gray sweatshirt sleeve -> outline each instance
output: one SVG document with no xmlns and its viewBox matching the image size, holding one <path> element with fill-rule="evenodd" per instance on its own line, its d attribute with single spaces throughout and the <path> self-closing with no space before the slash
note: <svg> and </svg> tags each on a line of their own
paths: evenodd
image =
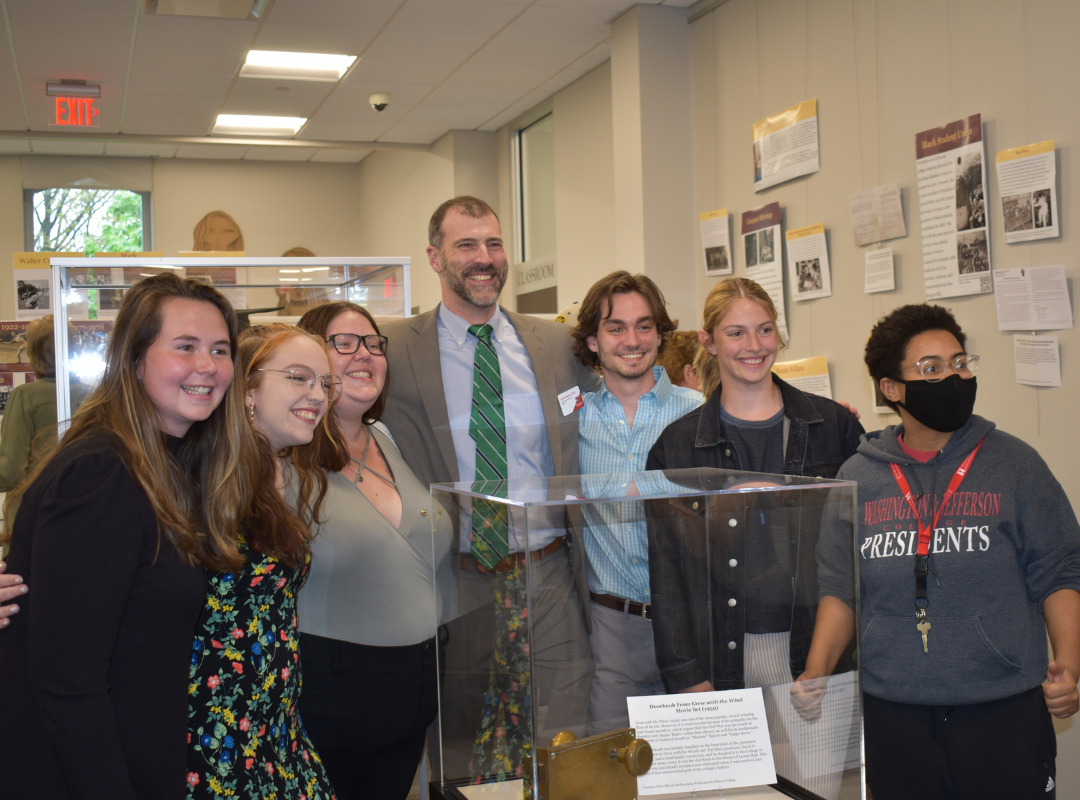
<svg viewBox="0 0 1080 800">
<path fill-rule="evenodd" d="M 819 600 L 825 596 L 832 596 L 842 600 L 854 609 L 856 597 L 854 565 L 855 529 L 850 490 L 837 490 L 831 492 L 821 518 L 821 524 L 816 553 L 818 574 Z M 842 466 L 836 477 L 839 480 L 850 480 L 856 472 L 850 465 L 861 456 L 855 456 Z"/>
</svg>

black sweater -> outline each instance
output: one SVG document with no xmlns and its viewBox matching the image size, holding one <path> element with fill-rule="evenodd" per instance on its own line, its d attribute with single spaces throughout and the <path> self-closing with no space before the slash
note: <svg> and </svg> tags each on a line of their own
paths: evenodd
<svg viewBox="0 0 1080 800">
<path fill-rule="evenodd" d="M 188 668 L 195 624 L 207 591 L 204 569 L 185 565 L 173 547 L 159 537 L 152 506 L 104 435 L 61 450 L 26 492 L 15 520 L 8 570 L 24 575 L 31 590 L 20 602 L 22 609 L 0 638 L 0 768 L 5 796 L 45 800 L 73 798 L 181 798 L 185 796 Z"/>
</svg>

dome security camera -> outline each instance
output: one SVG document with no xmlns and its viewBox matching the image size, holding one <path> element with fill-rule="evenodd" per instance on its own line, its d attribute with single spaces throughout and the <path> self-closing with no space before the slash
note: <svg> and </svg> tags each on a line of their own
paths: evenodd
<svg viewBox="0 0 1080 800">
<path fill-rule="evenodd" d="M 369 102 L 372 108 L 377 112 L 383 112 L 389 107 L 392 97 L 390 93 L 380 92 L 369 94 Z"/>
</svg>

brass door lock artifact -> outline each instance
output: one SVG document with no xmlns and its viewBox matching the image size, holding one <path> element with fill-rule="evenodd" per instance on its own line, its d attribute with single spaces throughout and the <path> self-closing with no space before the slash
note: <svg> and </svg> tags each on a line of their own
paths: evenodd
<svg viewBox="0 0 1080 800">
<path fill-rule="evenodd" d="M 637 776 L 645 774 L 652 765 L 653 750 L 647 741 L 636 738 L 634 728 L 622 728 L 580 739 L 570 732 L 564 731 L 553 737 L 550 748 L 537 748 L 538 800 L 637 800 Z"/>
</svg>

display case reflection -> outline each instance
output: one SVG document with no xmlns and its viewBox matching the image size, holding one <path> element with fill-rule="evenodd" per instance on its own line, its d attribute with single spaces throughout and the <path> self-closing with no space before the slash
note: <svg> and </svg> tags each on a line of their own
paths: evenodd
<svg viewBox="0 0 1080 800">
<path fill-rule="evenodd" d="M 652 601 L 637 609 L 655 638 L 658 681 L 648 694 L 737 689 L 760 689 L 778 783 L 760 790 L 800 797 L 842 798 L 862 796 L 861 717 L 854 646 L 829 678 L 813 683 L 796 682 L 805 664 L 818 602 L 816 540 L 826 528 L 853 541 L 854 485 L 846 482 L 701 469 L 510 480 L 497 487 L 483 483 L 434 485 L 433 497 L 456 523 L 452 564 L 433 588 L 447 636 L 437 747 L 433 747 L 433 788 L 444 797 L 480 797 L 479 786 L 507 797 L 537 798 L 540 779 L 538 756 L 562 730 L 580 738 L 638 724 L 626 711 L 626 696 L 641 696 L 640 688 L 623 690 L 621 715 L 596 713 L 592 650 L 577 650 L 566 633 L 574 616 L 586 617 L 594 647 L 600 619 L 581 580 L 562 581 L 555 559 L 569 559 L 575 577 L 597 569 L 648 570 Z M 473 501 L 481 498 L 502 508 L 510 524 L 511 552 L 528 553 L 511 570 L 482 574 L 465 568 Z M 639 781 L 670 775 L 672 796 L 709 797 L 721 784 L 683 774 L 678 753 L 637 726 L 637 736 L 650 741 L 656 754 L 653 769 Z M 706 734 L 705 754 L 723 751 L 721 736 Z M 563 544 L 547 552 L 552 531 L 560 532 Z"/>
</svg>

